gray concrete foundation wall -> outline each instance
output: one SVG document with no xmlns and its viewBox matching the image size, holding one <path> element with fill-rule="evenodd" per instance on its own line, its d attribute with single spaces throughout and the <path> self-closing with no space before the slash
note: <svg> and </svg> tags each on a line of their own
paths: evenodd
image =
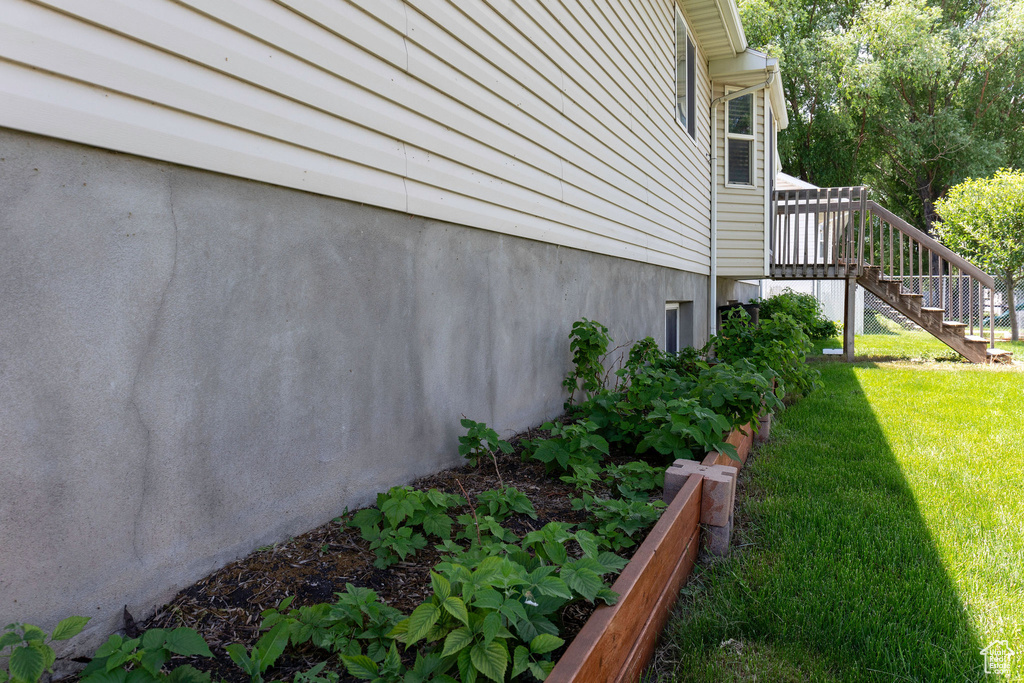
<svg viewBox="0 0 1024 683">
<path fill-rule="evenodd" d="M 179 589 L 261 545 L 303 532 L 391 487 L 459 462 L 456 448 L 462 414 L 510 434 L 560 413 L 564 397 L 560 383 L 569 367 L 568 334 L 572 322 L 584 316 L 607 323 L 616 342 L 664 336 L 664 302 L 692 300 L 698 336 L 705 330 L 706 277 L 539 243 L 0 129 L 0 531 L 0 622 L 29 621 L 48 627 L 72 613 L 94 618 L 76 650 L 87 650 L 119 626 L 122 605 L 141 619 Z"/>
</svg>

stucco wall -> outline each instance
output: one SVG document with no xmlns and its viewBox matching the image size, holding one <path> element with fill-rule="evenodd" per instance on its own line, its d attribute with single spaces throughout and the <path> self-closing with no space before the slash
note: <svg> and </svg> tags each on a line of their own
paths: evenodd
<svg viewBox="0 0 1024 683">
<path fill-rule="evenodd" d="M 664 301 L 705 301 L 704 276 L 532 241 L 0 129 L 0 530 L 0 622 L 28 620 L 47 627 L 71 613 L 95 617 L 78 649 L 87 648 L 119 625 L 122 606 L 143 617 L 176 590 L 256 547 L 311 528 L 393 486 L 455 463 L 459 416 L 486 421 L 508 435 L 559 413 L 564 397 L 559 383 L 569 367 L 568 334 L 572 321 L 585 316 L 606 322 L 617 342 L 664 334 Z M 694 330 L 706 331 L 705 306 L 696 304 Z"/>
</svg>

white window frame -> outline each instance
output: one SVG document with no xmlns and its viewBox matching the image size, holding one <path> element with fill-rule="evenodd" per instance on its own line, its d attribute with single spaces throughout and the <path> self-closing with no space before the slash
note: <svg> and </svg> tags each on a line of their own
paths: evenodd
<svg viewBox="0 0 1024 683">
<path fill-rule="evenodd" d="M 674 43 L 676 56 L 675 61 L 673 92 L 673 117 L 689 138 L 695 141 L 696 135 L 696 64 L 697 50 L 687 23 L 677 5 L 675 11 L 675 22 Z M 678 96 L 680 79 L 680 46 L 679 41 L 680 31 L 683 35 L 683 55 L 686 60 L 684 77 L 685 81 L 686 109 L 684 120 L 681 116 L 680 105 Z M 692 45 L 692 58 L 689 52 Z"/>
<path fill-rule="evenodd" d="M 724 146 L 723 153 L 725 168 L 724 178 L 726 187 L 740 189 L 756 189 L 757 115 L 757 100 L 758 92 L 752 92 L 751 97 L 751 134 L 730 133 L 729 128 L 729 108 L 742 97 L 728 101 L 724 110 L 724 132 L 723 141 Z M 750 174 L 750 184 L 730 182 L 729 168 L 729 139 L 751 141 Z M 727 88 L 725 92 L 726 95 L 739 91 L 740 88 Z"/>
</svg>

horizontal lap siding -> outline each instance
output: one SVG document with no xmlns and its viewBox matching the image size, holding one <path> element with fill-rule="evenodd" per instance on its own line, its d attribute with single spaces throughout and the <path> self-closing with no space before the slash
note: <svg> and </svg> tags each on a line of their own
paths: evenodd
<svg viewBox="0 0 1024 683">
<path fill-rule="evenodd" d="M 717 140 L 717 172 L 719 191 L 717 206 L 718 212 L 718 275 L 726 277 L 755 278 L 764 276 L 765 262 L 765 191 L 764 100 L 763 91 L 755 94 L 755 186 L 750 189 L 725 186 L 725 104 L 718 106 L 717 116 L 721 133 Z M 723 96 L 727 90 L 724 86 L 715 84 L 715 96 Z"/>
<path fill-rule="evenodd" d="M 674 66 L 674 9 L 668 0 L 562 3 L 551 0 L 517 0 L 462 3 L 434 0 L 172 1 L 9 0 L 0 21 L 0 125 L 562 245 L 698 272 L 708 272 L 709 173 L 703 153 L 709 142 L 708 122 L 698 117 L 696 145 L 673 120 Z M 697 111 L 706 110 L 711 98 L 704 55 L 697 62 Z"/>
</svg>

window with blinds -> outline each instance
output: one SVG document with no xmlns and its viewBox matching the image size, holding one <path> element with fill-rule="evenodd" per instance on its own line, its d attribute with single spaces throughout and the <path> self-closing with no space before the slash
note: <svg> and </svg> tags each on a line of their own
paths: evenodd
<svg viewBox="0 0 1024 683">
<path fill-rule="evenodd" d="M 754 94 L 751 93 L 729 101 L 726 108 L 726 182 L 731 185 L 754 186 L 754 142 L 755 138 L 754 103 Z"/>
</svg>

